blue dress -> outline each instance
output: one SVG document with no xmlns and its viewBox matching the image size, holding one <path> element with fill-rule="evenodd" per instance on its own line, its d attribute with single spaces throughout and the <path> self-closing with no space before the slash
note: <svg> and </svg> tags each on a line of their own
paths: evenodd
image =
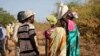
<svg viewBox="0 0 100 56">
<path fill-rule="evenodd" d="M 75 27 L 75 29 L 71 31 L 68 32 L 67 45 L 67 56 L 80 56 L 79 45 L 79 32 L 77 27 Z"/>
</svg>

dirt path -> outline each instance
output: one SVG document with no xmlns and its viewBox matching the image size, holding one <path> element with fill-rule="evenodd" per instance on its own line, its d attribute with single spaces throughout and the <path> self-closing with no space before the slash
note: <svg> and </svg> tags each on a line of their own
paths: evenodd
<svg viewBox="0 0 100 56">
<path fill-rule="evenodd" d="M 41 55 L 41 56 L 45 56 L 45 39 L 42 33 L 44 32 L 40 31 L 38 32 L 37 33 L 38 46 L 38 49 Z M 16 56 L 14 55 L 15 53 L 15 48 L 13 47 L 15 47 L 14 43 L 10 40 L 9 41 L 9 46 L 11 50 L 12 48 L 12 51 L 9 55 L 7 50 L 6 52 L 6 56 Z"/>
</svg>

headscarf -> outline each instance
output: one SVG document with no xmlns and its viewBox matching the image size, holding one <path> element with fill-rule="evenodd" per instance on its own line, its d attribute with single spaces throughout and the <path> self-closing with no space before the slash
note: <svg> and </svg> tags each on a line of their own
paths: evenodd
<svg viewBox="0 0 100 56">
<path fill-rule="evenodd" d="M 55 16 L 51 15 L 47 17 L 48 22 L 51 24 L 55 25 L 57 22 L 57 20 Z"/>
<path fill-rule="evenodd" d="M 67 5 L 62 4 L 64 3 L 59 3 L 61 4 L 58 6 L 57 15 L 58 13 L 58 19 L 62 18 L 63 15 L 69 10 Z"/>
<path fill-rule="evenodd" d="M 17 16 L 18 20 L 21 21 L 26 19 L 33 15 L 35 15 L 35 13 L 34 13 L 30 10 L 26 10 L 28 11 L 20 11 Z"/>
</svg>

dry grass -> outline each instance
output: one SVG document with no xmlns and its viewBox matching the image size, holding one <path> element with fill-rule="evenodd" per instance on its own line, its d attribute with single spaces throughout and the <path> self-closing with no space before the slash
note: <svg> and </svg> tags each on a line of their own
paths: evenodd
<svg viewBox="0 0 100 56">
<path fill-rule="evenodd" d="M 98 19 L 79 19 L 77 22 L 81 35 L 80 40 L 80 48 L 81 56 L 100 56 L 100 37 L 99 39 L 100 35 L 100 20 Z M 37 32 L 36 30 L 38 39 L 39 46 L 39 50 L 41 54 L 45 54 L 45 37 L 43 36 L 43 32 L 50 27 L 49 26 L 49 25 L 45 23 L 46 24 L 42 23 L 44 24 L 41 23 L 37 24 L 39 23 L 35 24 L 36 28 Z M 13 51 L 14 49 L 14 43 L 11 41 L 9 41 L 10 45 L 9 43 L 11 49 L 12 46 Z M 14 51 L 10 54 L 7 54 L 7 56 L 14 56 Z"/>
</svg>

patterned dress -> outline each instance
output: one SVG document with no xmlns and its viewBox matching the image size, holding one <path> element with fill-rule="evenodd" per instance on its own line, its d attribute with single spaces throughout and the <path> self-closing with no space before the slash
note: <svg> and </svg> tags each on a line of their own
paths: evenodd
<svg viewBox="0 0 100 56">
<path fill-rule="evenodd" d="M 51 39 L 49 45 L 48 56 L 66 56 L 66 33 L 64 28 L 60 27 L 56 27 L 52 32 L 51 30 L 50 39 Z"/>
<path fill-rule="evenodd" d="M 46 51 L 46 56 L 48 56 L 49 47 L 51 40 L 50 35 L 51 37 L 51 33 L 55 30 L 55 28 L 51 28 L 47 30 L 44 32 L 44 33 L 46 40 L 46 47 L 45 45 Z"/>
</svg>

